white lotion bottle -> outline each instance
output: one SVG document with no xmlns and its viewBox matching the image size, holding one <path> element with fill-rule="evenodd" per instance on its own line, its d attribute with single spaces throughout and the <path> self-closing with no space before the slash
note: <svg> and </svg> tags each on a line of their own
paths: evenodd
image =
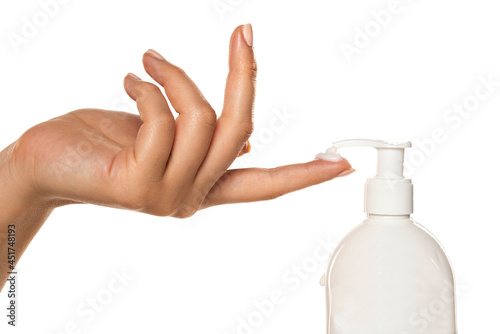
<svg viewBox="0 0 500 334">
<path fill-rule="evenodd" d="M 436 239 L 423 227 L 411 219 L 410 215 L 413 211 L 413 186 L 410 180 L 403 177 L 404 149 L 411 147 L 411 143 L 393 143 L 377 140 L 353 139 L 334 143 L 334 147 L 317 157 L 321 159 L 337 159 L 336 149 L 355 146 L 374 147 L 378 152 L 378 166 L 376 176 L 367 180 L 365 187 L 365 199 L 364 208 L 367 215 L 366 219 L 346 236 L 331 255 L 321 282 L 326 287 L 327 327 L 327 334 L 456 334 L 454 279 L 452 269 L 444 250 Z"/>
</svg>

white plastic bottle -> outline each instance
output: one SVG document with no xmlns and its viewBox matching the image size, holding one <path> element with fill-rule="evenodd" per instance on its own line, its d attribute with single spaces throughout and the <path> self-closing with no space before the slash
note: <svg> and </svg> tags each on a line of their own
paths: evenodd
<svg viewBox="0 0 500 334">
<path fill-rule="evenodd" d="M 332 254 L 321 282 L 326 287 L 327 327 L 327 334 L 456 334 L 454 280 L 451 266 L 439 242 L 424 228 L 411 219 L 410 215 L 413 211 L 413 184 L 403 176 L 404 149 L 411 147 L 411 143 L 396 144 L 377 140 L 354 139 L 334 143 L 334 147 L 318 157 L 324 159 L 335 158 L 336 149 L 345 147 L 358 146 L 375 147 L 378 151 L 378 162 L 377 175 L 366 182 L 364 207 L 368 217 L 344 238 Z"/>
</svg>

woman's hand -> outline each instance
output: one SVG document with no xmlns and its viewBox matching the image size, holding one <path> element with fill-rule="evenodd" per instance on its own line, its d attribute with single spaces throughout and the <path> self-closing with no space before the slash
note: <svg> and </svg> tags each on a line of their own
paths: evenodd
<svg viewBox="0 0 500 334">
<path fill-rule="evenodd" d="M 0 153 L 0 249 L 4 255 L 8 250 L 15 255 L 14 264 L 9 264 L 6 257 L 0 261 L 0 289 L 30 242 L 55 207 L 73 203 L 88 203 L 128 209 L 161 216 L 188 217 L 200 209 L 219 204 L 256 201 L 269 199 L 340 176 L 349 174 L 353 171 L 347 161 L 333 162 L 316 160 L 311 162 L 268 169 L 255 168 L 227 170 L 235 159 L 249 150 L 248 139 L 253 129 L 252 116 L 255 88 L 256 67 L 253 55 L 251 25 L 237 27 L 231 38 L 228 76 L 223 110 L 219 118 L 196 86 L 181 69 L 169 63 L 154 51 L 150 50 L 142 58 L 147 72 L 163 89 L 178 117 L 174 118 L 162 91 L 154 84 L 146 82 L 131 74 L 126 76 L 124 86 L 130 97 L 136 101 L 140 116 L 122 112 L 93 109 L 77 110 L 32 127 L 15 142 Z M 9 233 L 15 230 L 15 244 L 7 242 L 12 239 Z"/>
<path fill-rule="evenodd" d="M 223 110 L 219 118 L 191 79 L 180 69 L 152 50 L 145 53 L 143 60 L 145 70 L 163 89 L 178 117 L 174 117 L 165 97 L 157 85 L 142 80 L 132 74 L 126 76 L 124 82 L 126 92 L 137 104 L 140 116 L 121 112 L 92 109 L 77 110 L 35 126 L 27 131 L 12 147 L 10 175 L 19 180 L 17 188 L 25 189 L 35 197 L 54 203 L 90 203 L 134 210 L 160 216 L 189 217 L 199 209 L 220 204 L 271 199 L 292 191 L 328 180 L 351 168 L 347 161 L 338 162 L 316 161 L 270 169 L 248 169 L 226 170 L 240 153 L 246 153 L 249 147 L 247 141 L 253 129 L 252 118 L 255 90 L 256 66 L 253 53 L 251 25 L 237 27 L 231 38 L 228 76 Z"/>
</svg>

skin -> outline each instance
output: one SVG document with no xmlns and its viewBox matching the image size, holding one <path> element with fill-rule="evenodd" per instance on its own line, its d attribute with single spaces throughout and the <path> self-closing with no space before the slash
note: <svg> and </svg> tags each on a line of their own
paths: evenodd
<svg viewBox="0 0 500 334">
<path fill-rule="evenodd" d="M 333 162 L 319 160 L 269 169 L 253 168 L 227 170 L 234 160 L 249 150 L 248 139 L 253 129 L 252 117 L 255 91 L 256 67 L 252 44 L 251 27 L 240 26 L 233 32 L 230 43 L 229 70 L 222 113 L 219 118 L 192 80 L 180 69 L 151 50 L 144 54 L 143 61 L 145 70 L 164 90 L 166 97 L 158 86 L 128 74 L 124 80 L 124 87 L 129 96 L 136 101 L 140 116 L 122 112 L 96 109 L 77 110 L 34 126 L 0 153 L 0 281 L 0 289 L 8 279 L 9 264 L 7 260 L 8 226 L 15 223 L 16 237 L 16 263 L 52 211 L 57 207 L 69 204 L 86 203 L 137 211 L 153 215 L 183 218 L 191 216 L 197 211 L 215 205 L 266 200 L 341 176 L 350 174 L 353 170 L 347 161 Z M 166 99 L 178 115 L 175 119 Z"/>
</svg>

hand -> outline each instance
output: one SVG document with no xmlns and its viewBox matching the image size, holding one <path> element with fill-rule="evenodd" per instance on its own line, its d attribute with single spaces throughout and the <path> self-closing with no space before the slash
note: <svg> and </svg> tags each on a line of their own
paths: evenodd
<svg viewBox="0 0 500 334">
<path fill-rule="evenodd" d="M 150 50 L 143 55 L 144 70 L 163 88 L 178 117 L 174 118 L 165 97 L 156 85 L 142 80 L 132 74 L 126 76 L 124 82 L 126 92 L 137 104 L 140 116 L 121 112 L 92 109 L 77 110 L 35 126 L 27 131 L 13 146 L 14 165 L 12 174 L 23 181 L 23 187 L 38 197 L 60 203 L 88 203 L 134 210 L 160 216 L 188 217 L 200 209 L 220 204 L 271 199 L 292 191 L 328 180 L 351 168 L 347 161 L 338 162 L 316 161 L 270 169 L 248 169 L 226 170 L 241 152 L 245 153 L 248 147 L 247 141 L 253 129 L 252 116 L 255 89 L 256 67 L 253 54 L 251 25 L 237 27 L 231 38 L 228 76 L 223 110 L 219 118 L 191 79 L 179 68 L 167 61 L 155 51 Z"/>
<path fill-rule="evenodd" d="M 247 25 L 236 28 L 231 38 L 228 76 L 223 110 L 219 118 L 196 86 L 182 70 L 168 62 L 152 49 L 143 56 L 145 70 L 164 90 L 178 117 L 174 119 L 166 99 L 157 85 L 143 81 L 130 73 L 124 80 L 125 91 L 136 101 L 140 116 L 122 112 L 93 109 L 77 110 L 32 127 L 0 154 L 0 249 L 7 250 L 8 232 L 12 226 L 15 230 L 15 263 L 17 263 L 32 239 L 55 207 L 73 203 L 89 203 L 133 210 L 160 216 L 188 217 L 200 209 L 219 204 L 256 201 L 269 199 L 340 176 L 350 174 L 353 170 L 347 161 L 332 162 L 319 160 L 270 169 L 255 168 L 227 170 L 236 157 L 249 151 L 248 139 L 253 129 L 252 116 L 255 88 L 256 65 L 253 56 L 251 27 Z M 12 269 L 6 258 L 0 262 L 0 291 Z"/>
</svg>

